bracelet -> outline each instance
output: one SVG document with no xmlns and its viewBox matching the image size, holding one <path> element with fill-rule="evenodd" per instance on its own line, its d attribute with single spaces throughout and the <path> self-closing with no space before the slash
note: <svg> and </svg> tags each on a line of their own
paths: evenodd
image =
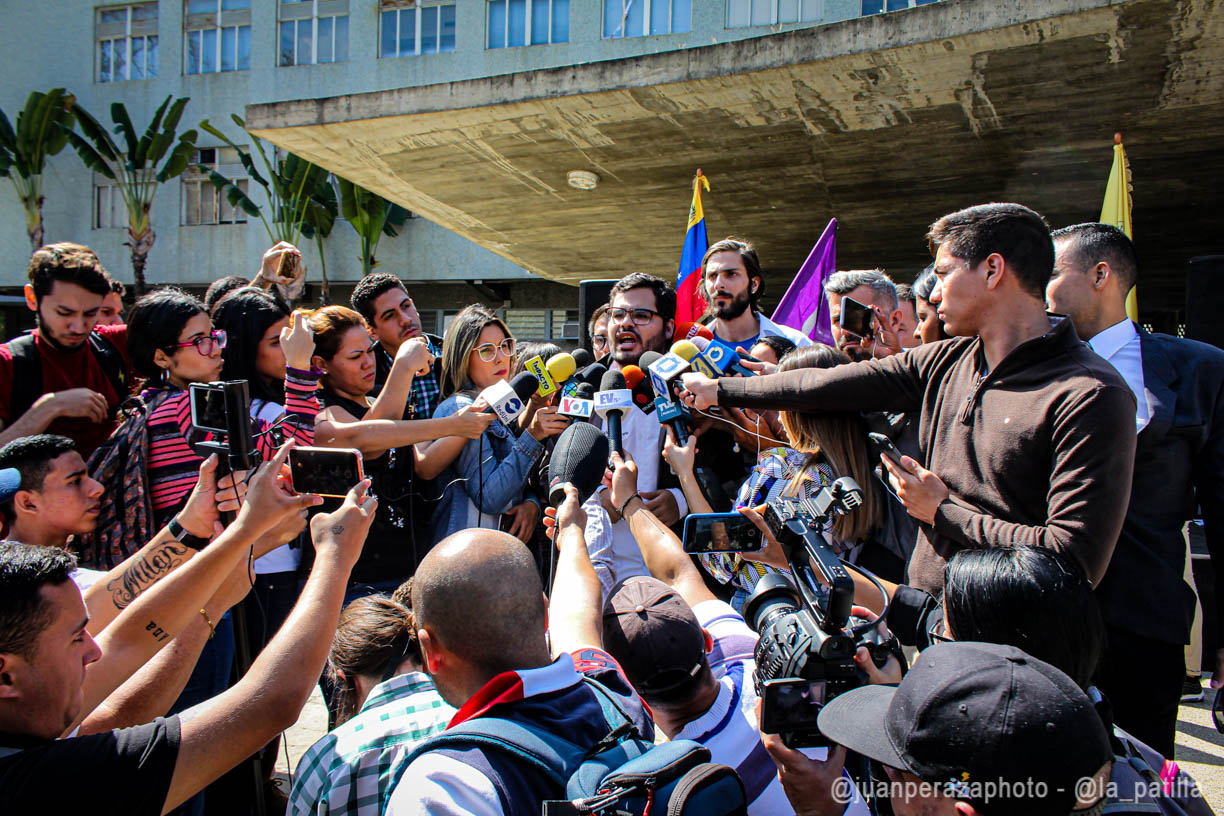
<svg viewBox="0 0 1224 816">
<path fill-rule="evenodd" d="M 200 613 L 209 628 L 209 635 L 208 640 L 212 640 L 215 635 L 215 628 L 213 623 L 203 608 L 200 609 Z"/>
<path fill-rule="evenodd" d="M 630 502 L 635 498 L 641 498 L 639 493 L 636 492 L 628 498 L 622 505 L 617 512 L 620 516 L 624 517 L 625 513 L 625 510 Z"/>
</svg>

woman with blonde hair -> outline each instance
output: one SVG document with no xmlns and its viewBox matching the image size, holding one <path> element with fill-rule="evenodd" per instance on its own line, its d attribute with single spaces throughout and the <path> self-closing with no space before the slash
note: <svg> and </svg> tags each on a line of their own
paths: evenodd
<svg viewBox="0 0 1224 816">
<path fill-rule="evenodd" d="M 514 524 L 524 526 L 518 508 L 525 501 L 533 504 L 534 514 L 527 525 L 532 531 L 543 513 L 536 498 L 523 496 L 533 466 L 544 451 L 543 440 L 564 430 L 569 420 L 554 406 L 543 406 L 535 410 L 523 431 L 495 419 L 480 438 L 466 443 L 456 458 L 443 472 L 438 484 L 445 486 L 433 519 L 436 542 L 456 531 L 473 527 L 499 528 L 505 512 L 515 508 Z M 445 335 L 440 384 L 443 401 L 435 411 L 434 418 L 445 418 L 472 407 L 481 391 L 501 380 L 508 380 L 515 358 L 515 340 L 504 322 L 482 305 L 471 305 L 462 310 L 452 321 Z"/>
</svg>

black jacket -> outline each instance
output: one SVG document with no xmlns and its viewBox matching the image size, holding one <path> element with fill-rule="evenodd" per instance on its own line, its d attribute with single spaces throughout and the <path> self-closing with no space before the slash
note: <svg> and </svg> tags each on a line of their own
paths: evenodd
<svg viewBox="0 0 1224 816">
<path fill-rule="evenodd" d="M 1133 633 L 1174 644 L 1187 643 L 1194 609 L 1194 595 L 1183 579 L 1185 548 L 1182 526 L 1201 507 L 1208 544 L 1217 577 L 1216 597 L 1221 597 L 1221 580 L 1224 570 L 1224 351 L 1208 344 L 1139 330 L 1144 383 L 1151 421 L 1138 435 L 1131 497 L 1120 538 L 1107 571 L 1096 591 L 1106 623 Z"/>
</svg>

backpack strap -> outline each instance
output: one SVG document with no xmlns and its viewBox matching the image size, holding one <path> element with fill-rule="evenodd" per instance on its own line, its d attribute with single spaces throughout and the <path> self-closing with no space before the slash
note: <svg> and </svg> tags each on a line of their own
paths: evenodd
<svg viewBox="0 0 1224 816">
<path fill-rule="evenodd" d="M 401 766 L 406 768 L 421 755 L 436 749 L 449 747 L 462 748 L 478 747 L 493 748 L 527 764 L 542 773 L 560 787 L 564 788 L 569 776 L 586 755 L 585 750 L 563 738 L 526 724 L 500 718 L 482 717 L 458 724 L 420 744 Z"/>
<path fill-rule="evenodd" d="M 121 404 L 127 399 L 128 395 L 126 368 L 124 361 L 117 347 L 110 341 L 95 332 L 90 332 L 88 339 L 90 349 L 115 392 L 118 400 L 117 404 Z"/>
<path fill-rule="evenodd" d="M 41 360 L 36 345 L 34 335 L 30 332 L 13 339 L 8 344 L 11 352 L 13 365 L 12 372 L 13 377 L 10 404 L 10 425 L 30 409 L 43 393 L 42 386 L 43 381 Z"/>
</svg>

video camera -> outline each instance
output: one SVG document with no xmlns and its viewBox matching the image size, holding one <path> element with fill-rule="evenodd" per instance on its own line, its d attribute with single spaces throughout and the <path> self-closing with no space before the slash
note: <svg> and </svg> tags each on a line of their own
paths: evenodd
<svg viewBox="0 0 1224 816">
<path fill-rule="evenodd" d="M 781 734 L 786 745 L 795 748 L 830 745 L 817 726 L 817 714 L 829 700 L 864 683 L 865 679 L 853 660 L 858 646 L 867 646 L 876 665 L 882 667 L 900 649 L 894 638 L 882 639 L 874 623 L 851 616 L 855 585 L 844 563 L 831 551 L 822 532 L 832 517 L 853 511 L 863 503 L 862 488 L 850 477 L 841 477 L 809 498 L 777 498 L 769 501 L 764 516 L 772 534 L 783 547 L 794 581 L 774 572 L 762 578 L 744 605 L 744 617 L 760 636 L 756 648 L 756 689 L 762 701 L 762 731 Z M 877 585 L 884 599 L 888 597 L 883 585 L 868 571 L 848 565 Z"/>
<path fill-rule="evenodd" d="M 261 457 L 258 450 L 253 446 L 248 383 L 245 379 L 220 382 L 189 384 L 189 395 L 192 425 L 195 429 L 212 433 L 216 439 L 194 442 L 193 447 L 203 456 L 217 452 L 221 474 L 227 467 L 229 471 L 249 470 L 259 465 Z"/>
</svg>

